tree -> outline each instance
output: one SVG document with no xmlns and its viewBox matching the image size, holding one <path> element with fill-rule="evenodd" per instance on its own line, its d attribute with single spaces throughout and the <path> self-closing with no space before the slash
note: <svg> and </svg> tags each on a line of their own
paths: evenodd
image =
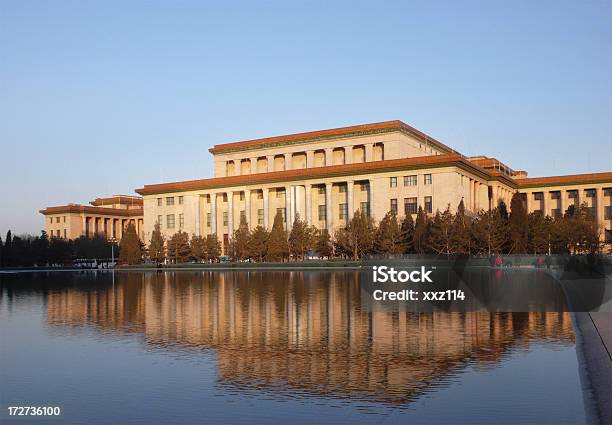
<svg viewBox="0 0 612 425">
<path fill-rule="evenodd" d="M 221 244 L 216 234 L 210 234 L 206 236 L 206 259 L 208 262 L 217 261 L 221 254 Z"/>
<path fill-rule="evenodd" d="M 48 257 L 47 262 L 52 265 L 63 265 L 69 262 L 71 258 L 71 244 L 67 240 L 59 238 L 51 238 L 49 242 Z"/>
<path fill-rule="evenodd" d="M 300 219 L 299 214 L 296 214 L 292 229 L 289 235 L 288 240 L 290 253 L 294 258 L 303 260 L 306 252 L 311 249 L 313 242 L 313 228 L 306 223 L 306 221 Z"/>
<path fill-rule="evenodd" d="M 9 266 L 13 265 L 12 262 L 12 235 L 11 230 L 7 230 L 6 236 L 3 248 L 3 264 L 1 264 L 5 266 Z"/>
<path fill-rule="evenodd" d="M 47 235 L 46 231 L 42 230 L 40 236 L 33 239 L 32 244 L 33 251 L 34 263 L 38 265 L 46 265 L 48 261 L 49 253 L 49 239 Z"/>
<path fill-rule="evenodd" d="M 175 263 L 183 263 L 188 261 L 191 254 L 189 242 L 189 237 L 187 233 L 179 230 L 168 240 L 167 246 L 168 254 L 168 258 Z"/>
<path fill-rule="evenodd" d="M 262 226 L 258 225 L 255 229 L 252 230 L 249 240 L 249 246 L 248 248 L 250 256 L 260 262 L 265 258 L 267 254 L 267 250 L 268 242 L 270 235 L 268 231 Z"/>
<path fill-rule="evenodd" d="M 165 243 L 164 238 L 161 232 L 160 223 L 156 221 L 151 237 L 149 245 L 149 256 L 151 260 L 157 263 L 162 263 L 165 258 L 165 249 L 164 245 Z"/>
<path fill-rule="evenodd" d="M 579 206 L 569 206 L 563 219 L 562 232 L 562 238 L 566 245 L 568 251 L 573 254 L 584 253 L 593 253 L 599 251 L 599 229 L 595 220 L 592 216 L 586 204 Z"/>
<path fill-rule="evenodd" d="M 190 258 L 195 261 L 200 262 L 205 259 L 207 254 L 206 249 L 206 239 L 200 235 L 196 236 L 197 235 L 192 235 L 190 242 Z"/>
<path fill-rule="evenodd" d="M 551 241 L 551 229 L 552 219 L 549 217 L 544 217 L 541 211 L 534 211 L 528 215 L 528 252 L 535 254 L 547 253 L 549 249 Z"/>
<path fill-rule="evenodd" d="M 332 256 L 333 251 L 333 247 L 330 234 L 327 229 L 318 229 L 315 235 L 314 249 L 318 253 L 320 257 L 324 257 L 329 258 Z"/>
<path fill-rule="evenodd" d="M 376 231 L 372 218 L 368 216 L 366 212 L 362 210 L 357 210 L 347 226 L 338 230 L 335 236 L 336 244 L 340 251 L 350 255 L 355 261 L 364 255 L 373 251 Z"/>
<path fill-rule="evenodd" d="M 121 261 L 130 265 L 139 264 L 142 260 L 141 242 L 137 235 L 135 227 L 133 223 L 129 223 L 120 242 L 119 251 L 119 258 Z"/>
<path fill-rule="evenodd" d="M 395 212 L 389 211 L 382 219 L 378 226 L 376 234 L 376 251 L 385 254 L 401 254 L 405 252 L 406 248 L 406 242 L 403 230 L 399 223 Z"/>
<path fill-rule="evenodd" d="M 454 254 L 465 255 L 470 255 L 472 250 L 472 219 L 466 214 L 463 200 L 461 200 L 457 208 L 457 212 L 454 216 L 451 231 L 451 250 Z"/>
<path fill-rule="evenodd" d="M 405 252 L 410 253 L 414 252 L 413 248 L 414 230 L 415 229 L 414 225 L 414 221 L 411 214 L 407 214 L 402 221 L 401 226 L 401 232 L 403 243 L 405 247 Z"/>
<path fill-rule="evenodd" d="M 507 243 L 508 235 L 507 223 L 503 218 L 500 212 L 500 208 L 497 207 L 492 210 L 488 211 L 481 210 L 478 214 L 477 218 L 474 223 L 473 232 L 476 248 L 482 252 L 486 252 L 488 256 L 501 253 L 504 247 Z"/>
<path fill-rule="evenodd" d="M 234 231 L 230 241 L 230 249 L 231 255 L 233 259 L 238 261 L 246 259 L 249 257 L 249 242 L 250 234 L 247 223 L 245 217 L 241 215 L 239 227 Z"/>
<path fill-rule="evenodd" d="M 272 229 L 268 240 L 267 255 L 269 260 L 276 261 L 282 261 L 289 255 L 289 251 L 287 231 L 285 229 L 282 213 L 278 212 L 275 216 Z"/>
<path fill-rule="evenodd" d="M 512 198 L 511 203 L 511 211 L 509 217 L 510 245 L 510 252 L 514 253 L 523 254 L 527 253 L 528 243 L 528 228 L 527 213 L 522 195 L 518 193 L 515 193 Z"/>
<path fill-rule="evenodd" d="M 428 248 L 428 236 L 429 220 L 426 214 L 423 209 L 419 206 L 417 214 L 417 218 L 415 224 L 413 236 L 413 244 L 414 250 L 417 254 L 421 254 L 425 253 Z"/>
<path fill-rule="evenodd" d="M 447 206 L 446 210 L 442 213 L 437 211 L 431 223 L 430 228 L 429 241 L 428 246 L 436 253 L 446 255 L 447 257 L 454 253 L 452 244 L 453 238 L 452 232 L 453 224 L 453 215 L 450 211 L 450 206 Z"/>
</svg>

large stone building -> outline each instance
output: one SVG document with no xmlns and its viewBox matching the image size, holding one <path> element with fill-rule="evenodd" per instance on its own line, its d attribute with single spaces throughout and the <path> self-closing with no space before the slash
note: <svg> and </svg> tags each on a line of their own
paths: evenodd
<svg viewBox="0 0 612 425">
<path fill-rule="evenodd" d="M 375 220 L 379 220 L 391 209 L 400 215 L 416 213 L 419 206 L 429 213 L 457 206 L 462 199 L 469 212 L 490 208 L 502 200 L 508 204 L 515 192 L 525 193 L 529 211 L 540 210 L 549 215 L 559 214 L 571 204 L 587 203 L 600 224 L 602 238 L 610 242 L 612 179 L 612 172 L 540 178 L 528 178 L 525 171 L 516 171 L 494 158 L 465 156 L 427 135 L 400 121 L 385 122 L 216 145 L 208 150 L 214 155 L 214 177 L 207 179 L 148 185 L 136 190 L 144 199 L 144 236 L 147 241 L 157 221 L 166 237 L 181 229 L 189 234 L 204 235 L 216 233 L 225 243 L 244 216 L 250 227 L 260 225 L 270 228 L 277 212 L 282 213 L 288 228 L 297 214 L 315 226 L 333 231 L 347 223 L 357 209 L 367 210 Z"/>
<path fill-rule="evenodd" d="M 70 204 L 60 206 L 48 207 L 40 211 L 45 217 L 45 230 L 50 237 L 56 237 L 68 239 L 75 239 L 81 236 L 91 237 L 95 234 L 111 239 L 120 240 L 124 230 L 130 222 L 134 224 L 140 237 L 144 238 L 143 223 L 143 202 L 141 197 L 121 195 L 115 195 L 109 198 L 97 198 L 88 205 Z"/>
</svg>

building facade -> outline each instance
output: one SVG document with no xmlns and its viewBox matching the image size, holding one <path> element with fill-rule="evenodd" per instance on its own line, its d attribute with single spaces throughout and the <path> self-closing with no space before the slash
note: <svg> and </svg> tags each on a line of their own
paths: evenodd
<svg viewBox="0 0 612 425">
<path fill-rule="evenodd" d="M 400 121 L 377 123 L 217 145 L 208 150 L 214 155 L 214 178 L 148 185 L 135 191 L 143 196 L 144 238 L 148 241 L 155 224 L 159 222 L 164 236 L 169 237 L 179 230 L 196 235 L 217 234 L 224 245 L 243 217 L 250 228 L 260 225 L 270 229 L 277 213 L 282 214 L 288 230 L 297 215 L 316 227 L 329 229 L 331 234 L 350 220 L 356 210 L 366 210 L 375 220 L 379 220 L 391 209 L 399 215 L 415 214 L 420 206 L 428 213 L 455 207 L 462 201 L 469 212 L 495 207 L 502 200 L 508 205 L 514 193 L 524 193 L 529 211 L 540 210 L 549 215 L 558 214 L 572 204 L 587 202 L 600 226 L 602 239 L 610 240 L 612 173 L 605 173 L 539 178 L 528 178 L 526 171 L 515 171 L 495 158 L 464 156 L 440 142 Z"/>
<path fill-rule="evenodd" d="M 132 222 L 142 240 L 144 233 L 143 202 L 141 197 L 135 196 L 115 195 L 108 198 L 97 198 L 88 205 L 70 204 L 61 206 L 47 207 L 39 212 L 45 216 L 45 230 L 49 237 L 55 237 L 69 239 L 75 239 L 81 236 L 92 237 L 97 234 L 108 239 L 120 240 L 125 229 Z"/>
</svg>

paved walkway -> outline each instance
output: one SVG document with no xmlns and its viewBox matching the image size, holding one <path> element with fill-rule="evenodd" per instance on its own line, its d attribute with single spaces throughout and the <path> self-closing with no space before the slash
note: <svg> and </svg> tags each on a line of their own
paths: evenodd
<svg viewBox="0 0 612 425">
<path fill-rule="evenodd" d="M 600 312 L 590 313 L 591 318 L 606 350 L 609 356 L 612 362 L 612 313 L 605 312 L 599 313 Z"/>
</svg>

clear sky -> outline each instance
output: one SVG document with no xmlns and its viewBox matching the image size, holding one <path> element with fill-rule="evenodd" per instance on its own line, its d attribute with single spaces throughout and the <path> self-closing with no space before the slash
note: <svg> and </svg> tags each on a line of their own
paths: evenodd
<svg viewBox="0 0 612 425">
<path fill-rule="evenodd" d="M 302 2 L 237 2 L 39 1 L 1 1 L 0 8 L 0 233 L 38 233 L 44 224 L 39 208 L 71 202 L 85 203 L 100 195 L 129 194 L 144 184 L 212 177 L 211 156 L 207 150 L 212 144 L 379 121 L 400 119 L 465 154 L 493 156 L 534 176 L 612 171 L 612 3 L 608 1 L 526 1 Z"/>
</svg>

